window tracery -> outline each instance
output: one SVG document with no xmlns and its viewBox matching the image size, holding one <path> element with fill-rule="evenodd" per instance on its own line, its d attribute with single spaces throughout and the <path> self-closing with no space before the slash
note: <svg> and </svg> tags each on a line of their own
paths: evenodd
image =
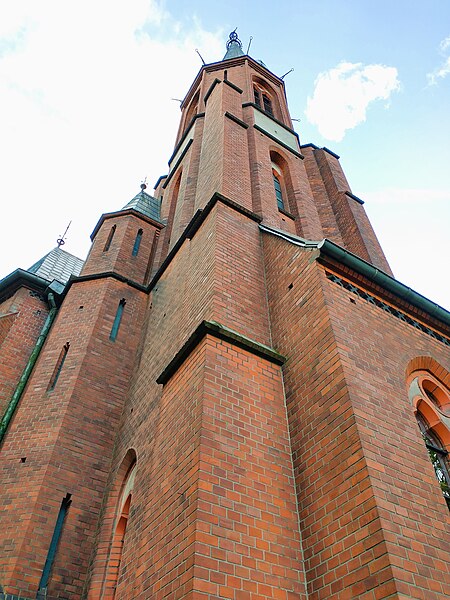
<svg viewBox="0 0 450 600">
<path fill-rule="evenodd" d="M 449 460 L 450 438 L 450 391 L 428 371 L 420 371 L 413 374 L 413 378 L 410 384 L 410 394 L 413 398 L 416 419 L 424 441 L 443 495 L 450 510 L 450 464 Z"/>
</svg>

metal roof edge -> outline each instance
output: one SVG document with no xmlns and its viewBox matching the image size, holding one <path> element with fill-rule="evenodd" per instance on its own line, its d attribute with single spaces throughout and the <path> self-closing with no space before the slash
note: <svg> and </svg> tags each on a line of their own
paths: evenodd
<svg viewBox="0 0 450 600">
<path fill-rule="evenodd" d="M 260 224 L 259 227 L 263 231 L 282 238 L 289 242 L 307 249 L 318 249 L 320 253 L 334 259 L 352 269 L 376 284 L 431 316 L 450 327 L 450 312 L 406 285 L 400 282 L 380 269 L 371 264 L 326 238 L 318 242 L 301 238 L 292 234 L 270 227 Z"/>
<path fill-rule="evenodd" d="M 376 267 L 336 244 L 328 239 L 323 239 L 318 246 L 319 250 L 326 255 L 339 261 L 375 283 L 390 292 L 442 322 L 450 327 L 450 312 L 406 285 L 400 282 L 380 269 Z"/>
</svg>

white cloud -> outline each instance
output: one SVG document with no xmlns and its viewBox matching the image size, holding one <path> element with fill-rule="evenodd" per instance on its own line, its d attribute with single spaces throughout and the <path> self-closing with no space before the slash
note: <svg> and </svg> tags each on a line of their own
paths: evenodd
<svg viewBox="0 0 450 600">
<path fill-rule="evenodd" d="M 445 52 L 450 46 L 450 35 L 440 42 L 439 47 L 441 52 Z"/>
<path fill-rule="evenodd" d="M 224 33 L 207 31 L 195 17 L 184 27 L 158 0 L 94 0 L 63 1 L 59 0 L 25 0 L 15 3 L 0 3 L 0 145 L 2 215 L 0 226 L 1 277 L 18 266 L 27 267 L 50 249 L 69 221 L 73 221 L 65 249 L 83 257 L 89 246 L 89 234 L 101 213 L 122 208 L 139 189 L 140 180 L 148 175 L 150 184 L 167 171 L 167 160 L 173 149 L 180 112 L 178 103 L 170 99 L 184 96 L 201 64 L 194 48 L 198 48 L 210 63 L 224 54 Z"/>
<path fill-rule="evenodd" d="M 450 49 L 450 35 L 440 42 L 439 47 L 439 52 L 444 58 L 443 62 L 435 69 L 431 72 L 427 74 L 428 84 L 431 85 L 437 85 L 440 79 L 444 79 L 448 75 L 450 74 L 450 55 L 448 56 Z"/>
<path fill-rule="evenodd" d="M 346 131 L 355 127 L 366 119 L 367 108 L 371 102 L 382 99 L 388 100 L 392 92 L 398 90 L 400 85 L 396 68 L 376 64 L 363 66 L 363 64 L 342 62 L 328 71 L 319 74 L 316 80 L 313 96 L 307 99 L 306 116 L 311 123 L 317 126 L 321 135 L 329 140 L 341 141 L 345 135 Z"/>
</svg>

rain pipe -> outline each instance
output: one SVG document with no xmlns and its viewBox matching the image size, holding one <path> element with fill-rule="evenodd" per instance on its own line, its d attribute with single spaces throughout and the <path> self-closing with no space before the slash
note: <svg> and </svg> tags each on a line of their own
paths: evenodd
<svg viewBox="0 0 450 600">
<path fill-rule="evenodd" d="M 46 320 L 24 370 L 17 386 L 0 423 L 0 443 L 2 442 L 10 422 L 13 416 L 35 364 L 53 322 L 56 316 L 57 310 L 53 293 L 49 292 L 47 299 L 50 306 L 50 310 L 47 316 Z"/>
</svg>

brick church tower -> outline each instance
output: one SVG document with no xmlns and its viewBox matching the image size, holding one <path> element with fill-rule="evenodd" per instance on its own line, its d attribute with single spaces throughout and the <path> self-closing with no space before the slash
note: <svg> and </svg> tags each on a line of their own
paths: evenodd
<svg viewBox="0 0 450 600">
<path fill-rule="evenodd" d="M 450 554 L 448 450 L 450 446 L 450 313 L 395 280 L 359 199 L 351 191 L 336 154 L 313 144 L 301 145 L 290 118 L 283 81 L 243 51 L 235 33 L 231 34 L 224 60 L 202 67 L 181 105 L 181 122 L 168 174 L 158 180 L 153 197 L 143 189 L 120 211 L 103 214 L 92 235 L 92 247 L 80 273 L 76 260 L 58 247 L 29 271 L 18 270 L 0 282 L 1 485 L 0 598 L 5 599 L 163 599 L 310 600 L 412 598 L 431 600 L 448 598 Z"/>
</svg>

